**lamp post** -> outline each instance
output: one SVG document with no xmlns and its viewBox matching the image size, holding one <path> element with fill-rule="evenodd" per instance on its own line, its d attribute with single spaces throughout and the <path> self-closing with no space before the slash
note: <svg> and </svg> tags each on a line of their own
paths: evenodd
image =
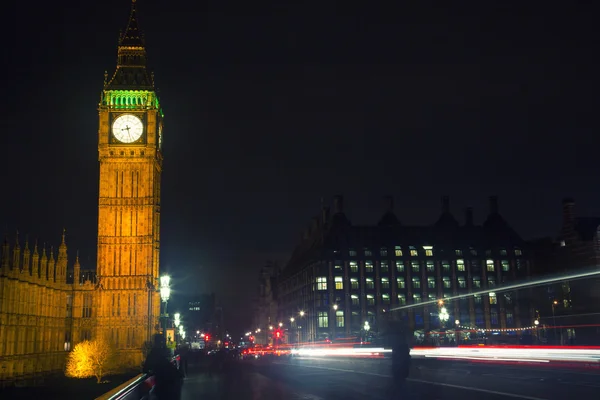
<svg viewBox="0 0 600 400">
<path fill-rule="evenodd" d="M 557 342 L 556 325 L 555 312 L 555 308 L 558 304 L 558 300 L 554 300 L 552 304 L 553 323 L 553 333 L 555 345 Z"/>
<path fill-rule="evenodd" d="M 370 329 L 370 325 L 368 321 L 365 321 L 364 324 L 363 328 L 365 332 L 365 335 L 364 342 L 367 342 L 368 337 L 368 333 Z"/>
<path fill-rule="evenodd" d="M 457 318 L 455 321 L 456 335 L 456 337 L 457 347 L 460 343 L 460 332 L 459 328 L 460 322 Z"/>
<path fill-rule="evenodd" d="M 536 336 L 536 340 L 539 345 L 540 340 L 539 337 L 539 332 L 538 328 L 539 324 L 539 320 L 535 318 L 534 323 Z"/>
<path fill-rule="evenodd" d="M 333 325 L 332 334 L 333 332 L 332 339 L 332 343 L 334 339 L 335 341 L 336 336 L 337 324 L 337 316 L 338 304 L 334 304 L 332 307 L 333 309 L 333 313 L 334 317 L 333 321 Z"/>
<path fill-rule="evenodd" d="M 170 276 L 166 275 L 160 276 L 160 295 L 162 302 L 164 302 L 163 326 L 163 335 L 165 339 L 166 344 L 167 335 L 166 331 L 167 327 L 168 313 L 167 307 L 170 296 L 171 289 L 170 288 Z"/>
<path fill-rule="evenodd" d="M 177 312 L 177 313 L 174 314 L 174 324 L 176 329 L 179 329 L 179 336 L 180 336 L 182 340 L 185 337 L 182 337 L 181 332 L 180 334 L 182 326 L 181 325 L 181 314 Z M 174 336 L 177 336 L 177 332 L 176 330 L 176 335 Z M 176 339 L 176 343 L 177 345 L 177 341 Z"/>
</svg>

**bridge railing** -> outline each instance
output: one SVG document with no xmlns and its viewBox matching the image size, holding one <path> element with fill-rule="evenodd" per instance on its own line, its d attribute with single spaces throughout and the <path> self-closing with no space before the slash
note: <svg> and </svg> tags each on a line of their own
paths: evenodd
<svg viewBox="0 0 600 400">
<path fill-rule="evenodd" d="M 155 385 L 154 375 L 142 373 L 95 399 L 98 400 L 143 400 L 148 399 L 151 392 Z M 179 370 L 180 366 L 180 356 L 176 355 L 170 360 Z"/>
</svg>

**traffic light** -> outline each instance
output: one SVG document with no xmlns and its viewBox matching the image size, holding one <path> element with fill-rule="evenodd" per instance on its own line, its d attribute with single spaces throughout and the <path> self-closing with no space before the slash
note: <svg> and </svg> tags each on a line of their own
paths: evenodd
<svg viewBox="0 0 600 400">
<path fill-rule="evenodd" d="M 279 338 L 281 337 L 281 333 L 278 329 L 276 332 L 276 338 L 280 339 Z"/>
<path fill-rule="evenodd" d="M 210 336 L 207 334 L 205 334 L 204 338 L 205 342 L 209 342 Z"/>
</svg>

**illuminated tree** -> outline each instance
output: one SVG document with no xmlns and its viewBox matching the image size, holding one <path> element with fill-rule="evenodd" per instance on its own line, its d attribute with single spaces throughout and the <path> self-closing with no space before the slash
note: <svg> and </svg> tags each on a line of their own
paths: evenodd
<svg viewBox="0 0 600 400">
<path fill-rule="evenodd" d="M 103 377 L 108 374 L 114 371 L 116 367 L 116 361 L 114 347 L 106 340 L 100 339 L 92 341 L 84 341 L 76 345 L 74 349 L 68 355 L 66 370 L 65 374 L 69 377 L 80 378 L 96 377 L 97 383 L 101 383 Z"/>
</svg>

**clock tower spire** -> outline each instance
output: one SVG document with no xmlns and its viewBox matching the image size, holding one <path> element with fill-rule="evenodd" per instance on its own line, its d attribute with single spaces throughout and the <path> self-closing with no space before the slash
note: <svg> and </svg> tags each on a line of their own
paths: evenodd
<svg viewBox="0 0 600 400">
<path fill-rule="evenodd" d="M 138 25 L 136 1 L 133 0 L 127 27 L 119 37 L 116 70 L 110 79 L 105 78 L 99 106 L 99 125 L 98 150 L 100 169 L 98 215 L 97 273 L 100 285 L 97 320 L 98 334 L 108 337 L 120 351 L 120 360 L 137 366 L 142 360 L 142 347 L 157 332 L 160 303 L 158 292 L 152 288 L 158 287 L 160 238 L 160 197 L 161 193 L 163 112 L 155 88 L 152 74 L 148 71 L 145 43 Z"/>
</svg>

